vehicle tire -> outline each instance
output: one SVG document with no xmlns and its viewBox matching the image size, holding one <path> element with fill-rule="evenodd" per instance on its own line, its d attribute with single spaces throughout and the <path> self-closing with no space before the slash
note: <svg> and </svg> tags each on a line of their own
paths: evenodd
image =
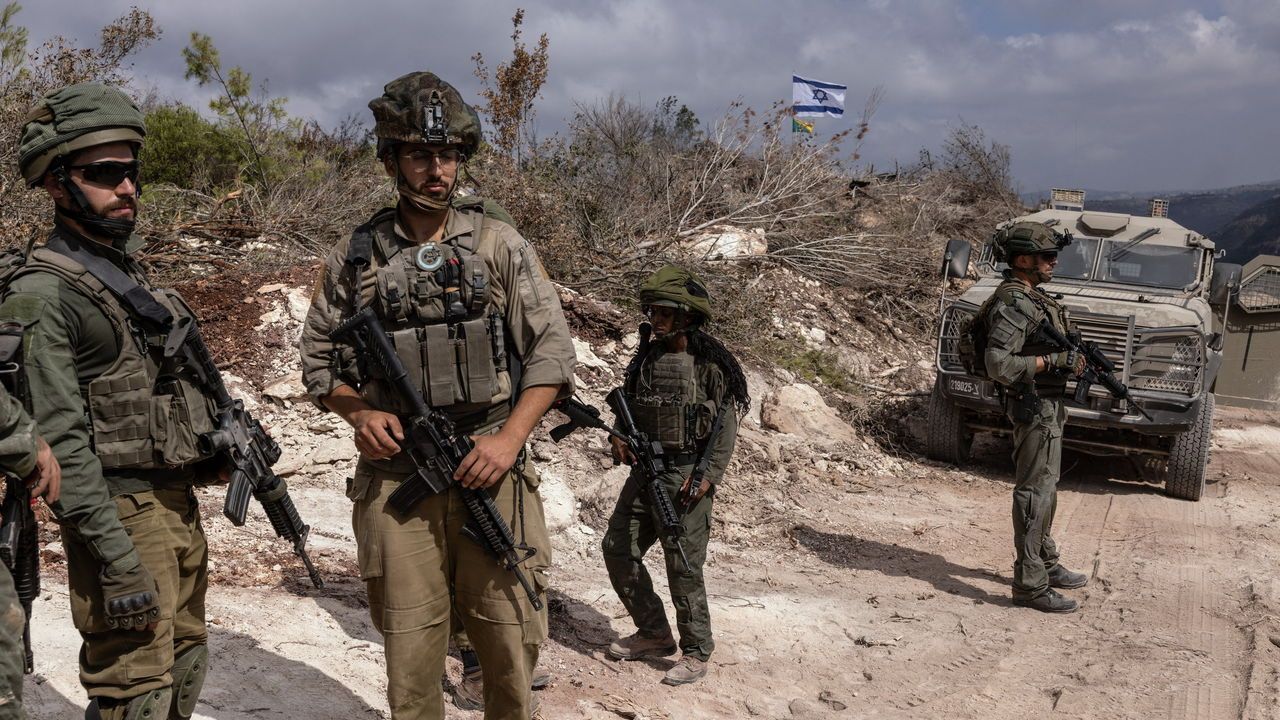
<svg viewBox="0 0 1280 720">
<path fill-rule="evenodd" d="M 1206 393 L 1201 402 L 1193 426 L 1185 432 L 1175 437 L 1167 462 L 1165 491 L 1168 496 L 1197 502 L 1203 494 L 1211 440 L 1213 420 L 1216 402 L 1213 393 Z"/>
<path fill-rule="evenodd" d="M 926 455 L 935 460 L 960 465 L 968 462 L 973 441 L 973 434 L 966 426 L 964 420 L 964 411 L 942 389 L 942 380 L 940 376 L 935 382 L 929 402 L 927 422 Z"/>
</svg>

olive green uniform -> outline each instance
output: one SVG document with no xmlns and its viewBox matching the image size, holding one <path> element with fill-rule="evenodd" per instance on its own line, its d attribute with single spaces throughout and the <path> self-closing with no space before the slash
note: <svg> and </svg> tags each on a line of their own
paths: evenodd
<svg viewBox="0 0 1280 720">
<path fill-rule="evenodd" d="M 479 434 L 496 431 L 509 413 L 513 391 L 539 386 L 572 387 L 575 355 L 556 291 L 547 278 L 532 247 L 496 212 L 485 212 L 479 202 L 449 208 L 441 242 L 415 245 L 399 226 L 394 210 L 382 211 L 353 235 L 372 234 L 370 265 L 357 282 L 347 261 L 351 239 L 339 243 L 325 261 L 300 342 L 304 382 L 317 404 L 341 385 L 355 387 L 374 408 L 403 415 L 405 411 L 383 380 L 361 365 L 350 346 L 331 342 L 330 333 L 352 311 L 354 287 L 360 286 L 361 302 L 377 312 L 427 403 L 452 415 L 461 430 Z M 384 638 L 390 706 L 394 720 L 438 719 L 445 716 L 440 682 L 448 645 L 451 606 L 457 611 L 482 665 L 486 718 L 523 719 L 530 715 L 530 681 L 546 631 L 546 611 L 536 612 L 515 578 L 473 541 L 460 535 L 468 517 L 459 492 L 450 491 L 425 498 L 405 518 L 385 504 L 390 493 L 416 468 L 404 453 L 385 461 L 361 457 L 347 495 L 354 502 L 353 523 L 361 575 L 366 582 L 372 621 Z M 532 465 L 516 466 L 489 492 L 517 538 L 538 551 L 524 566 L 542 596 L 552 551 Z M 455 326 L 443 321 L 442 309 L 449 300 L 434 271 L 456 260 L 466 279 L 460 300 L 466 318 Z M 522 374 L 517 384 L 494 349 L 501 332 L 507 355 L 519 358 Z"/>
<path fill-rule="evenodd" d="M 7 568 L 0 564 L 0 720 L 17 720 L 24 717 L 22 710 L 22 693 L 24 657 L 23 636 L 25 613 L 18 599 L 13 580 Z M 0 387 L 0 470 L 20 478 L 28 477 L 35 468 L 37 449 L 35 426 L 19 402 Z"/>
<path fill-rule="evenodd" d="M 675 502 L 680 488 L 709 443 L 710 460 L 705 476 L 713 486 L 697 503 L 686 509 L 676 503 L 677 512 L 683 511 L 679 541 L 689 562 L 687 567 L 658 524 L 638 467 L 629 475 L 608 523 L 602 547 L 611 582 L 640 633 L 647 637 L 668 637 L 671 633 L 668 619 L 642 558 L 657 540 L 662 544 L 682 653 L 705 662 L 714 649 L 703 570 L 709 538 L 713 501 L 729 462 L 736 438 L 737 416 L 727 395 L 723 369 L 686 352 L 667 352 L 657 342 L 650 347 L 633 380 L 627 383 L 627 398 L 638 428 L 651 439 L 662 442 L 668 469 L 659 479 Z M 709 437 L 714 418 L 723 409 L 722 427 L 716 438 Z"/>
<path fill-rule="evenodd" d="M 22 271 L 13 279 L 0 310 L 0 318 L 25 325 L 25 369 L 34 419 L 62 466 L 61 497 L 51 506 L 63 530 L 73 622 L 84 639 L 80 654 L 81 681 L 91 698 L 103 699 L 103 717 L 112 717 L 110 700 L 128 699 L 172 685 L 175 657 L 206 646 L 205 607 L 207 549 L 194 494 L 194 432 L 210 429 L 209 409 L 197 394 L 160 395 L 147 381 L 155 376 L 156 339 L 138 335 L 118 301 L 92 289 L 93 280 L 72 260 L 59 260 L 49 250 L 37 249 L 33 257 L 46 259 L 45 269 Z M 160 613 L 155 631 L 112 629 L 107 624 L 100 573 L 123 573 L 140 563 L 158 584 Z M 149 287 L 129 253 L 142 244 L 135 236 L 111 246 L 83 240 L 84 248 L 109 260 L 136 282 Z M 62 269 L 56 273 L 46 266 L 51 263 Z"/>
<path fill-rule="evenodd" d="M 1059 553 L 1050 533 L 1056 507 L 1056 487 L 1059 477 L 1066 410 L 1063 401 L 1067 376 L 1052 372 L 1036 372 L 1036 357 L 1061 350 L 1040 334 L 1039 325 L 1046 317 L 1064 334 L 1070 329 L 1068 314 L 1056 300 L 1045 293 L 1016 280 L 1006 270 L 1005 279 L 986 308 L 989 328 L 985 359 L 988 375 L 1003 388 L 1006 412 L 1014 427 L 1014 457 L 1016 477 L 1012 513 L 1016 558 L 1012 591 L 1016 598 L 1032 599 L 1049 591 L 1048 573 L 1058 564 Z"/>
</svg>

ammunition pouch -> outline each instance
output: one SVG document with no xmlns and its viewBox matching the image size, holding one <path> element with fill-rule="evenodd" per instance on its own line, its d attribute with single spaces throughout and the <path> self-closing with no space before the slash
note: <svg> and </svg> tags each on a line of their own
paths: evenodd
<svg viewBox="0 0 1280 720">
<path fill-rule="evenodd" d="M 1024 424 L 1033 422 L 1038 418 L 1041 406 L 1041 400 L 1035 385 L 1025 384 L 1003 389 L 1001 393 L 1006 413 L 1012 422 L 1016 424 Z"/>
</svg>

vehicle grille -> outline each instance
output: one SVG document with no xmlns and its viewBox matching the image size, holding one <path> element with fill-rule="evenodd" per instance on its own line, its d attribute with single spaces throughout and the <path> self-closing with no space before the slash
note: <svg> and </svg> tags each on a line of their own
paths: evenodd
<svg viewBox="0 0 1280 720">
<path fill-rule="evenodd" d="M 1135 390 L 1195 396 L 1200 390 L 1207 356 L 1204 339 L 1194 332 L 1165 332 L 1158 329 L 1136 328 L 1131 370 L 1126 382 Z M 1114 364 L 1116 377 L 1124 381 L 1129 330 L 1128 318 L 1075 313 L 1072 317 L 1073 324 L 1085 340 L 1096 344 L 1106 357 Z M 944 372 L 965 373 L 958 352 L 959 335 L 965 321 L 978 309 L 968 304 L 954 303 L 944 310 L 939 330 L 938 367 Z M 1099 387 L 1093 392 L 1105 394 L 1105 390 Z"/>
<path fill-rule="evenodd" d="M 958 353 L 958 343 L 960 331 L 966 320 L 975 314 L 976 308 L 967 305 L 951 304 L 944 310 L 939 334 L 938 355 L 938 366 L 944 372 L 963 373 L 965 370 Z"/>
</svg>

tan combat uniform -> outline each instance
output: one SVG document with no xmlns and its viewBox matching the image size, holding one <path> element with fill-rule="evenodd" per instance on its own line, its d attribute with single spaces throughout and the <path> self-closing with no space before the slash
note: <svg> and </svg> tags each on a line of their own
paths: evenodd
<svg viewBox="0 0 1280 720">
<path fill-rule="evenodd" d="M 382 211 L 355 233 L 372 233 L 371 264 L 360 280 L 362 303 L 375 309 L 427 403 L 452 415 L 460 428 L 479 435 L 497 430 L 509 413 L 513 382 L 496 346 L 505 324 L 505 354 L 519 358 L 522 374 L 514 392 L 537 386 L 572 387 L 575 355 L 558 299 L 532 248 L 513 227 L 473 206 L 449 209 L 442 242 L 414 245 L 399 228 L 393 210 Z M 450 629 L 451 604 L 457 610 L 483 667 L 486 718 L 522 720 L 530 715 L 530 680 L 546 630 L 546 612 L 536 612 L 513 576 L 461 532 L 469 517 L 456 490 L 426 498 L 405 518 L 386 506 L 387 498 L 415 467 L 404 453 L 388 460 L 361 458 L 346 494 L 354 501 L 353 524 L 362 578 L 366 581 L 372 621 L 384 638 L 388 677 L 388 696 L 394 720 L 443 719 L 442 677 Z M 301 338 L 304 383 L 317 403 L 343 384 L 356 388 L 375 409 L 404 413 L 382 380 L 367 371 L 348 345 L 332 343 L 330 333 L 352 311 L 353 280 L 347 263 L 350 239 L 339 243 L 325 261 Z M 551 550 L 533 468 L 514 468 L 489 492 L 517 538 L 538 551 L 525 565 L 541 595 L 545 592 Z M 443 322 L 443 309 L 450 300 L 434 276 L 443 263 L 456 261 L 461 266 L 463 319 L 454 326 Z"/>
</svg>

